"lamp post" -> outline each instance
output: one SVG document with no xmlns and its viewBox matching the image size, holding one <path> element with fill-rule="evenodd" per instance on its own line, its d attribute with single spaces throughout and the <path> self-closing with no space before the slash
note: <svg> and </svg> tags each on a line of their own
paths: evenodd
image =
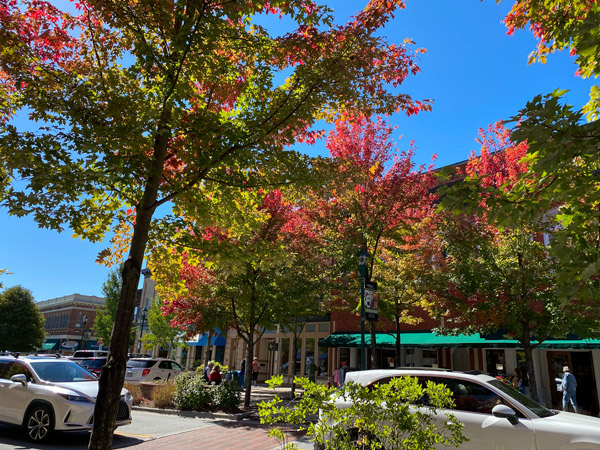
<svg viewBox="0 0 600 450">
<path fill-rule="evenodd" d="M 146 319 L 147 313 L 148 312 L 147 307 L 144 307 L 142 310 L 142 320 L 140 329 L 140 333 L 138 347 L 138 352 L 141 352 L 141 341 L 143 333 L 144 324 Z"/>
<path fill-rule="evenodd" d="M 82 318 L 83 325 L 82 330 L 82 332 L 80 344 L 80 349 L 84 349 L 83 344 L 84 346 L 84 337 L 86 326 L 88 319 L 87 315 L 84 315 Z"/>
<path fill-rule="evenodd" d="M 361 289 L 361 301 L 360 305 L 361 315 L 361 370 L 366 370 L 366 354 L 365 331 L 365 284 L 367 264 L 367 253 L 364 247 L 361 247 L 358 256 L 358 264 L 360 277 Z"/>
</svg>

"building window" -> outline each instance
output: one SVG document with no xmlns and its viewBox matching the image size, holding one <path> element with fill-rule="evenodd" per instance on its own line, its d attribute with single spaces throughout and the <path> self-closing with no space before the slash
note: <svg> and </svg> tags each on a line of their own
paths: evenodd
<svg viewBox="0 0 600 450">
<path fill-rule="evenodd" d="M 316 324 L 314 323 L 308 323 L 307 325 L 306 323 L 306 327 L 305 331 L 308 333 L 312 333 L 316 331 Z"/>
<path fill-rule="evenodd" d="M 426 367 L 437 367 L 438 361 L 437 357 L 438 355 L 437 350 L 423 350 L 423 366 Z"/>
<path fill-rule="evenodd" d="M 318 331 L 321 332 L 329 332 L 329 323 L 327 322 L 323 322 L 325 323 L 319 323 L 318 327 Z"/>
</svg>

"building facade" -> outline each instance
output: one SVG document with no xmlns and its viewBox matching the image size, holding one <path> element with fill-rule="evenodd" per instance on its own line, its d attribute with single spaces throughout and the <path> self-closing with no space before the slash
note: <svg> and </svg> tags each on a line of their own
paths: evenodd
<svg viewBox="0 0 600 450">
<path fill-rule="evenodd" d="M 75 294 L 65 296 L 38 302 L 36 304 L 45 318 L 46 339 L 41 350 L 47 352 L 71 353 L 79 349 L 102 349 L 102 344 L 93 333 L 95 320 L 98 309 L 104 309 L 105 299 L 100 297 Z"/>
</svg>

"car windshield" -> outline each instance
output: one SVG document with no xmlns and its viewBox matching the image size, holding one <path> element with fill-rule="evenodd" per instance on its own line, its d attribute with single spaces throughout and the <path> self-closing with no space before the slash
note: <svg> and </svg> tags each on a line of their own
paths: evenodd
<svg viewBox="0 0 600 450">
<path fill-rule="evenodd" d="M 147 368 L 152 367 L 155 363 L 155 361 L 149 360 L 129 360 L 127 363 L 127 367 L 134 368 Z"/>
<path fill-rule="evenodd" d="M 555 413 L 541 405 L 536 402 L 505 383 L 499 380 L 494 380 L 489 382 L 493 386 L 502 391 L 502 392 L 526 407 L 539 417 L 547 417 L 555 415 Z"/>
<path fill-rule="evenodd" d="M 106 363 L 106 359 L 86 359 L 88 360 L 84 360 L 79 364 L 84 367 L 97 368 L 101 368 Z"/>
<path fill-rule="evenodd" d="M 50 382 L 56 383 L 97 381 L 99 379 L 85 369 L 74 362 L 70 361 L 37 361 L 35 362 L 30 362 L 32 367 L 40 379 Z"/>
</svg>

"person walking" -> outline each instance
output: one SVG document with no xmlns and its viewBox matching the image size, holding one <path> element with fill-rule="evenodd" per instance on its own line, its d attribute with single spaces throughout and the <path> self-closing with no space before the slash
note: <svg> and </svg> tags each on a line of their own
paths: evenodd
<svg viewBox="0 0 600 450">
<path fill-rule="evenodd" d="M 577 382 L 575 377 L 570 371 L 569 366 L 564 366 L 563 371 L 564 375 L 563 376 L 561 385 L 561 389 L 563 393 L 563 411 L 567 411 L 568 407 L 569 401 L 573 407 L 574 412 L 578 414 L 578 408 L 576 398 L 576 394 Z"/>
<path fill-rule="evenodd" d="M 260 368 L 260 364 L 258 360 L 258 357 L 254 357 L 252 364 L 252 380 L 254 385 L 256 385 Z"/>
</svg>

